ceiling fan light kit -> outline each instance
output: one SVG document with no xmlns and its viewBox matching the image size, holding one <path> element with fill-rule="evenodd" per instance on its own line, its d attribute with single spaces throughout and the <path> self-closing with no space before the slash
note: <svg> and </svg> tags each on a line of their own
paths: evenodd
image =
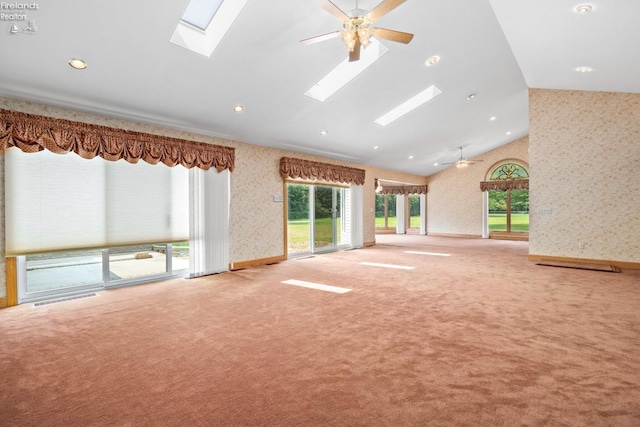
<svg viewBox="0 0 640 427">
<path fill-rule="evenodd" d="M 358 8 L 356 0 L 356 8 L 347 14 L 337 6 L 330 0 L 316 0 L 328 12 L 342 21 L 343 29 L 335 32 L 322 35 L 300 41 L 304 44 L 310 44 L 336 37 L 340 37 L 347 48 L 349 52 L 349 61 L 351 62 L 360 60 L 360 47 L 366 47 L 370 44 L 372 36 L 396 42 L 407 44 L 412 40 L 413 34 L 387 29 L 371 27 L 372 24 L 378 19 L 405 2 L 407 0 L 384 0 L 380 3 L 370 12 Z"/>
<path fill-rule="evenodd" d="M 479 162 L 483 162 L 484 161 L 480 159 L 472 160 L 467 160 L 463 158 L 462 153 L 462 147 L 459 147 L 460 152 L 460 156 L 458 160 L 455 162 L 441 163 L 439 164 L 443 166 L 448 165 L 455 165 L 455 167 L 459 169 L 466 168 L 470 165 L 472 165 Z M 436 166 L 437 164 L 433 165 Z"/>
</svg>

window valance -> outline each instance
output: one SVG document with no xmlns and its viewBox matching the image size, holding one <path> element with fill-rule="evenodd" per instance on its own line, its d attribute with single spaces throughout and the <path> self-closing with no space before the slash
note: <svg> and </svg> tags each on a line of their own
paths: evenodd
<svg viewBox="0 0 640 427">
<path fill-rule="evenodd" d="M 38 152 L 45 149 L 58 154 L 73 152 L 86 159 L 91 159 L 98 156 L 111 161 L 123 159 L 130 163 L 137 163 L 140 159 L 151 164 L 163 163 L 171 167 L 179 164 L 187 168 L 197 167 L 204 170 L 214 167 L 219 171 L 227 169 L 233 172 L 235 161 L 235 148 L 233 148 L 126 130 L 0 109 L 0 148 L 16 147 L 25 152 Z"/>
<path fill-rule="evenodd" d="M 343 166 L 286 157 L 280 158 L 280 174 L 285 179 L 289 178 L 294 179 L 302 178 L 303 179 L 318 180 L 332 182 L 339 182 L 359 185 L 363 185 L 365 180 L 365 170 Z"/>
<path fill-rule="evenodd" d="M 512 179 L 514 180 L 486 181 L 480 183 L 480 187 L 481 191 L 488 191 L 503 190 L 501 191 L 514 190 L 529 189 L 529 179 Z"/>
<path fill-rule="evenodd" d="M 428 189 L 427 185 L 383 185 L 381 190 L 377 192 L 378 194 L 397 195 L 407 195 L 422 194 L 426 194 Z"/>
</svg>

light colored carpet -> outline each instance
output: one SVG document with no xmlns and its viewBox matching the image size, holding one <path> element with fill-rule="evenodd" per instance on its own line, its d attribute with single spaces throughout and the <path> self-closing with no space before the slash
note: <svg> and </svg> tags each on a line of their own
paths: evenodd
<svg viewBox="0 0 640 427">
<path fill-rule="evenodd" d="M 101 292 L 99 296 L 36 308 L 26 305 L 0 310 L 0 425 L 17 426 L 469 426 L 640 426 L 640 271 L 624 270 L 619 274 L 538 266 L 527 260 L 527 242 L 432 237 L 384 235 L 375 247 L 334 253 L 192 280 L 178 280 Z M 280 283 L 292 279 L 352 289 L 349 293 L 339 294 Z M 413 270 L 372 267 L 361 262 L 414 266 Z M 446 256 L 410 253 L 405 251 L 450 254 Z"/>
</svg>

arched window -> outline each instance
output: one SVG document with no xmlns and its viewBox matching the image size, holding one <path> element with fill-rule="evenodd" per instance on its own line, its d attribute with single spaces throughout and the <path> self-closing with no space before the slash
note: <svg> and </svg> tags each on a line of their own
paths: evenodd
<svg viewBox="0 0 640 427">
<path fill-rule="evenodd" d="M 488 192 L 488 229 L 490 236 L 494 237 L 506 233 L 520 233 L 523 237 L 529 230 L 529 199 L 528 184 L 529 174 L 528 167 L 525 162 L 515 159 L 506 159 L 495 164 L 490 167 L 486 176 L 486 181 L 481 183 L 481 189 Z"/>
</svg>

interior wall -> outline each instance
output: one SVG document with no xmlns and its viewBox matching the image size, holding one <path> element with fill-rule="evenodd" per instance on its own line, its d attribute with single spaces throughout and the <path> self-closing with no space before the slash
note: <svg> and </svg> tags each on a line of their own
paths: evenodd
<svg viewBox="0 0 640 427">
<path fill-rule="evenodd" d="M 530 254 L 584 259 L 640 262 L 640 189 L 638 175 L 640 168 L 640 94 L 531 89 L 530 96 L 531 211 Z M 540 208 L 551 208 L 551 214 L 537 213 Z M 580 249 L 580 243 L 584 243 L 584 249 Z"/>
<path fill-rule="evenodd" d="M 426 177 L 409 174 L 280 149 L 249 144 L 241 142 L 150 125 L 24 101 L 0 97 L 0 108 L 101 125 L 227 146 L 236 147 L 236 166 L 231 178 L 230 235 L 230 262 L 234 263 L 282 256 L 285 250 L 283 202 L 275 202 L 273 196 L 282 196 L 284 188 L 282 178 L 279 173 L 279 162 L 281 157 L 286 156 L 365 169 L 363 235 L 365 243 L 373 243 L 375 239 L 375 197 L 374 178 L 381 178 L 420 185 L 425 185 Z M 0 200 L 0 207 L 4 209 L 4 196 Z M 4 233 L 4 221 L 1 222 L 0 230 Z M 4 249 L 4 238 L 1 245 Z"/>
<path fill-rule="evenodd" d="M 428 182 L 427 205 L 427 234 L 462 235 L 466 236 L 481 237 L 482 233 L 482 193 L 480 189 L 480 182 L 485 181 L 487 172 L 495 163 L 504 159 L 518 159 L 529 163 L 529 140 L 526 136 L 515 141 L 488 152 L 477 158 L 484 161 L 459 169 L 452 166 L 430 177 Z"/>
<path fill-rule="evenodd" d="M 4 191 L 5 184 L 4 167 L 4 150 L 0 148 L 0 300 L 4 299 L 7 295 L 6 290 L 6 273 L 5 250 L 5 214 Z M 0 307 L 4 304 L 0 303 Z"/>
</svg>

